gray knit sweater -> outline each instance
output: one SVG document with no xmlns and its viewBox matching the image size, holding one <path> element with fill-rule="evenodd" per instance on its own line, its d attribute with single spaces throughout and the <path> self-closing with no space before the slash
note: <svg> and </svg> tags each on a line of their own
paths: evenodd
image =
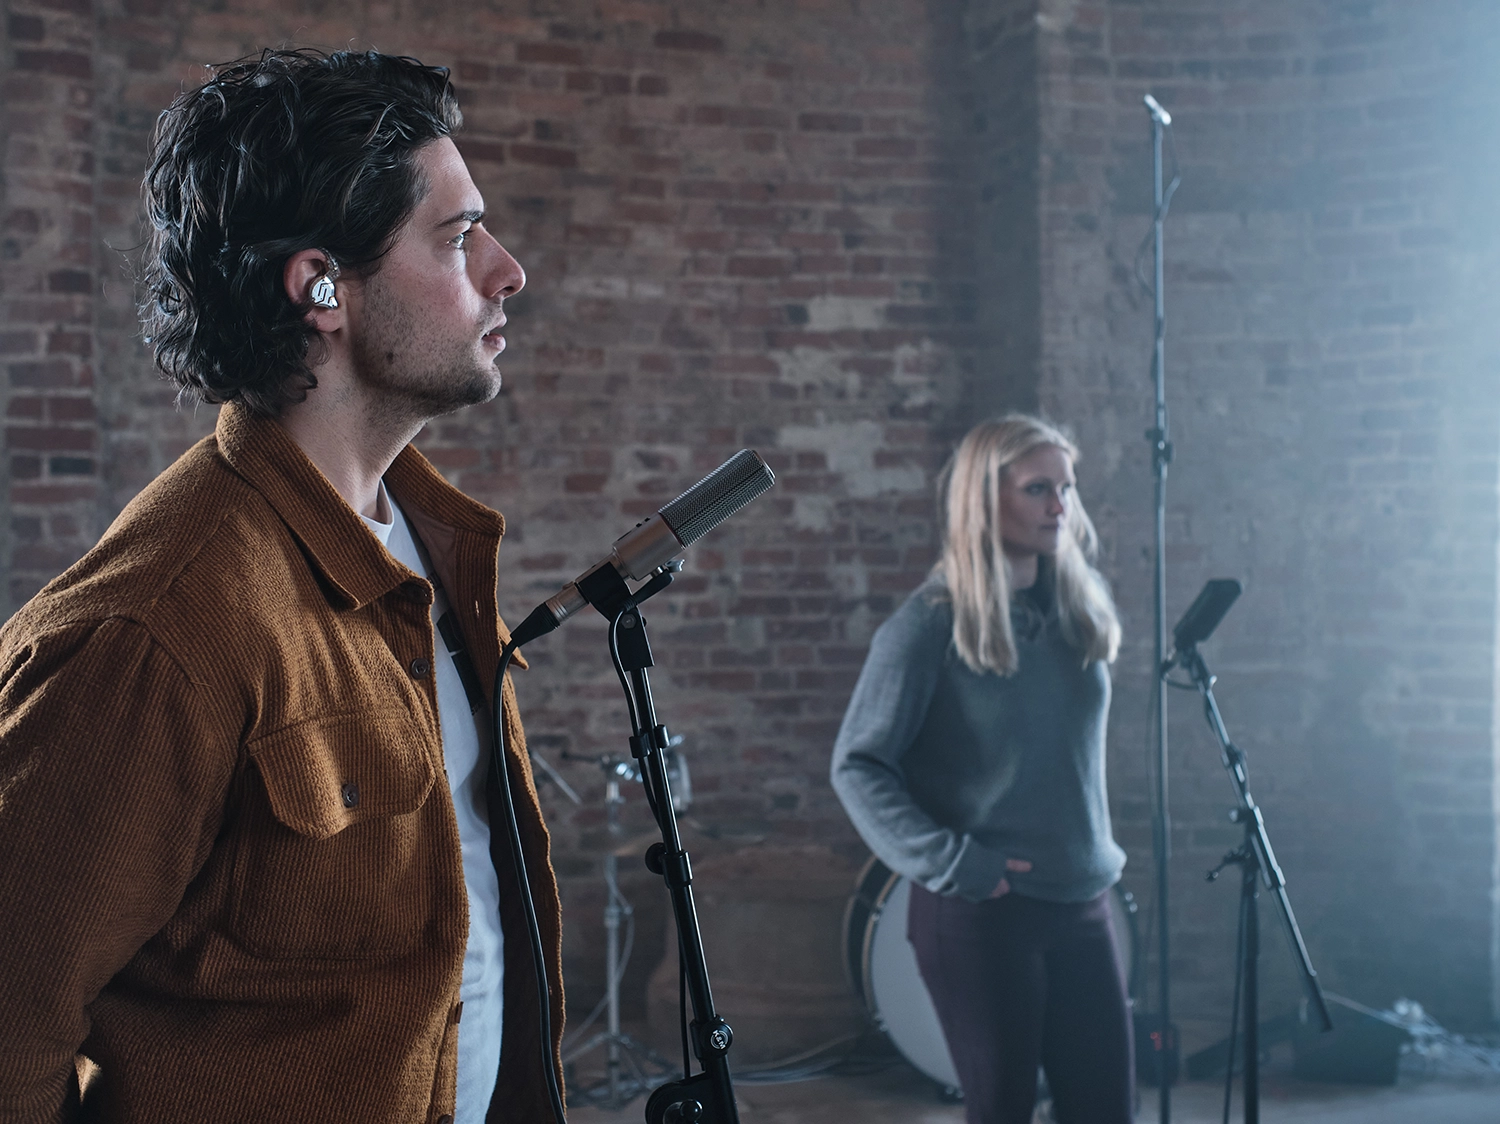
<svg viewBox="0 0 1500 1124">
<path fill-rule="evenodd" d="M 926 582 L 877 630 L 834 746 L 831 781 L 858 832 L 882 862 L 934 892 L 982 901 L 1005 875 L 1017 893 L 1055 902 L 1088 901 L 1118 881 L 1126 856 L 1112 838 L 1105 779 L 1105 743 L 1111 681 L 1103 661 L 1089 663 L 1062 637 L 1056 612 L 1039 609 L 1029 594 L 1018 594 L 1012 608 L 1020 667 L 1013 675 L 977 674 L 963 663 L 952 644 L 952 610 L 940 580 Z M 1030 860 L 1030 873 L 1006 873 L 1006 859 Z"/>
</svg>

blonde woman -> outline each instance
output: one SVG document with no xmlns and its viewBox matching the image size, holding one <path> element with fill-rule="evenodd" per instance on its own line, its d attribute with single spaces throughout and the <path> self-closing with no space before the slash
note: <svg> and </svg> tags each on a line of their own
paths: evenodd
<svg viewBox="0 0 1500 1124">
<path fill-rule="evenodd" d="M 831 780 L 857 830 L 882 862 L 913 881 L 908 931 L 962 1083 L 968 1124 L 1026 1124 L 1032 1119 L 1039 1065 L 1045 1070 L 1059 1124 L 1126 1124 L 1134 1115 L 1132 1039 L 1123 974 L 1108 920 L 1107 894 L 1123 870 L 1125 855 L 1112 838 L 1105 787 L 1105 739 L 1110 696 L 1109 666 L 1119 647 L 1120 627 L 1106 583 L 1091 564 L 1096 534 L 1075 492 L 1076 447 L 1064 432 L 1038 418 L 1015 414 L 979 425 L 964 438 L 944 474 L 944 551 L 930 577 L 876 633 L 835 745 Z"/>
</svg>

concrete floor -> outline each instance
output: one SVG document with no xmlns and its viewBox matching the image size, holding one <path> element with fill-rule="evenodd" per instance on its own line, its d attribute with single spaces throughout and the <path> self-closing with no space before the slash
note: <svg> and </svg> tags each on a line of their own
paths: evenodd
<svg viewBox="0 0 1500 1124">
<path fill-rule="evenodd" d="M 1272 1074 L 1262 1084 L 1261 1120 L 1274 1124 L 1500 1124 L 1500 1081 L 1429 1081 L 1379 1088 L 1303 1083 Z M 942 1104 L 930 1082 L 899 1061 L 880 1072 L 860 1077 L 832 1077 L 779 1085 L 736 1084 L 736 1098 L 742 1120 L 759 1124 L 964 1124 L 963 1106 Z M 1188 1083 L 1174 1090 L 1171 1115 L 1176 1124 L 1219 1124 L 1222 1118 L 1222 1084 L 1216 1081 Z M 618 1110 L 579 1106 L 569 1110 L 570 1124 L 639 1124 L 644 1118 L 644 1097 Z M 1160 1118 L 1154 1090 L 1144 1090 L 1137 1121 L 1144 1124 Z M 1237 1091 L 1231 1115 L 1233 1122 L 1244 1119 Z"/>
</svg>

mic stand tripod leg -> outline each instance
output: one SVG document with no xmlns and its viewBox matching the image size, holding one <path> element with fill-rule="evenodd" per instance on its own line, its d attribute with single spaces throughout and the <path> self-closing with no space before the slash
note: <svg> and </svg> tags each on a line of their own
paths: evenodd
<svg viewBox="0 0 1500 1124">
<path fill-rule="evenodd" d="M 1235 982 L 1236 1017 L 1232 1022 L 1226 1068 L 1224 1111 L 1228 1116 L 1234 1074 L 1236 1035 L 1242 1035 L 1244 1124 L 1259 1124 L 1259 1059 L 1258 967 L 1260 952 L 1258 909 L 1259 880 L 1262 876 L 1254 836 L 1254 825 L 1245 819 L 1245 837 L 1240 847 L 1225 855 L 1219 865 L 1207 874 L 1207 881 L 1216 881 L 1224 867 L 1237 864 L 1241 871 L 1239 910 L 1240 937 Z"/>
<path fill-rule="evenodd" d="M 1259 958 L 1258 885 L 1261 874 L 1247 823 L 1245 848 L 1247 853 L 1242 868 L 1241 891 L 1245 930 L 1245 944 L 1243 966 L 1245 996 L 1244 1005 L 1244 1124 L 1258 1124 L 1260 1083 L 1259 1064 L 1258 963 Z"/>
</svg>

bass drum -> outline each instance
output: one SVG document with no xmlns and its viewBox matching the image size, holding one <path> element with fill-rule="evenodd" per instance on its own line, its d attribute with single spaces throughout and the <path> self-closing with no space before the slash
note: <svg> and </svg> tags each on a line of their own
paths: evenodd
<svg viewBox="0 0 1500 1124">
<path fill-rule="evenodd" d="M 907 938 L 907 919 L 911 882 L 872 857 L 863 869 L 845 913 L 844 926 L 846 968 L 852 988 L 876 1024 L 913 1066 L 947 1089 L 957 1091 L 960 1085 L 933 1005 L 919 971 L 914 950 Z M 1130 894 L 1116 885 L 1109 897 L 1114 935 L 1128 974 L 1129 993 L 1134 996 L 1139 968 L 1135 902 Z"/>
</svg>

